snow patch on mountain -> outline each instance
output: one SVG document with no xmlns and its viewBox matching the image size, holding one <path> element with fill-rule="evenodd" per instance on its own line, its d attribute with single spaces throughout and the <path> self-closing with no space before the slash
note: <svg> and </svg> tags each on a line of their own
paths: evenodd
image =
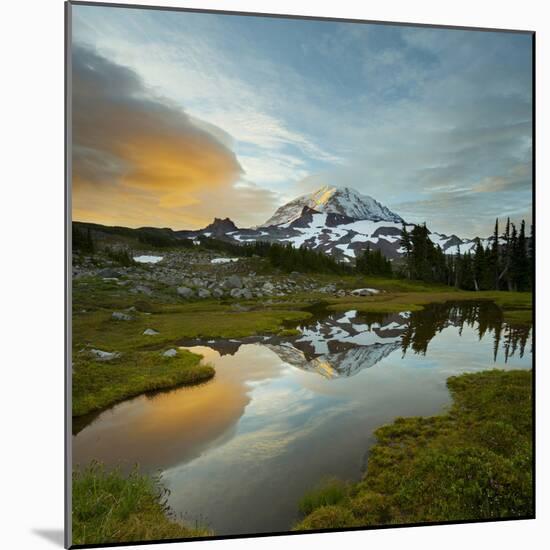
<svg viewBox="0 0 550 550">
<path fill-rule="evenodd" d="M 410 233 L 415 225 L 404 222 L 402 218 L 372 198 L 347 187 L 327 186 L 307 195 L 299 197 L 280 207 L 270 219 L 262 226 L 256 228 L 240 229 L 229 219 L 216 218 L 213 223 L 199 231 L 181 231 L 177 233 L 181 238 L 190 238 L 196 243 L 199 236 L 209 236 L 240 244 L 245 244 L 260 241 L 288 243 L 297 248 L 304 246 L 333 256 L 342 262 L 350 264 L 363 253 L 367 246 L 380 250 L 390 260 L 397 260 L 406 252 L 401 242 L 403 224 Z M 462 239 L 455 235 L 447 235 L 435 232 L 429 232 L 430 240 L 442 249 L 445 254 L 450 254 L 473 252 L 476 245 L 476 239 Z M 485 248 L 492 245 L 492 238 L 479 240 Z"/>
<path fill-rule="evenodd" d="M 402 218 L 368 195 L 364 195 L 349 187 L 325 186 L 315 192 L 301 196 L 278 208 L 274 215 L 259 227 L 288 224 L 300 217 L 304 207 L 310 208 L 319 212 L 338 214 L 361 220 L 386 221 L 402 223 Z"/>
</svg>

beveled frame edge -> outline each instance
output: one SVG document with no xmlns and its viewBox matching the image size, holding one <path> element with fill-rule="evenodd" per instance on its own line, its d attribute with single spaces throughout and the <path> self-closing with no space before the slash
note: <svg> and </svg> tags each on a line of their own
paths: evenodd
<svg viewBox="0 0 550 550">
<path fill-rule="evenodd" d="M 65 358 L 64 380 L 65 388 L 64 447 L 64 490 L 65 494 L 64 505 L 64 545 L 66 549 L 72 546 L 72 153 L 72 9 L 71 2 L 65 2 L 64 6 L 65 30 L 64 58 L 65 66 L 64 99 L 65 126 L 64 131 L 64 163 L 65 185 L 64 193 L 65 209 L 64 231 L 65 243 L 64 255 L 65 261 L 65 291 L 64 295 L 65 315 L 65 335 L 64 346 Z"/>
</svg>

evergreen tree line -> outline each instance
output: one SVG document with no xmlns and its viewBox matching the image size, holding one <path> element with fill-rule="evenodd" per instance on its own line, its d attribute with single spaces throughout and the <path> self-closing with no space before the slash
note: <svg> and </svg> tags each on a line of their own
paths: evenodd
<svg viewBox="0 0 550 550">
<path fill-rule="evenodd" d="M 373 276 L 379 276 L 392 277 L 393 274 L 391 261 L 385 257 L 380 249 L 377 249 L 371 252 L 370 245 L 369 244 L 363 253 L 357 259 L 355 268 L 358 273 L 361 274 Z"/>
<path fill-rule="evenodd" d="M 221 252 L 240 257 L 257 256 L 267 258 L 272 266 L 287 272 L 292 271 L 391 277 L 395 276 L 432 283 L 440 283 L 468 290 L 501 290 L 520 291 L 532 289 L 533 280 L 533 228 L 529 238 L 526 237 L 524 220 L 518 228 L 508 219 L 503 232 L 499 234 L 499 220 L 497 219 L 489 248 L 484 248 L 480 240 L 476 240 L 473 250 L 462 254 L 458 245 L 455 254 L 446 255 L 440 247 L 432 242 L 425 224 L 417 225 L 410 231 L 403 225 L 401 243 L 404 258 L 397 270 L 379 249 L 373 250 L 368 246 L 358 258 L 354 267 L 343 263 L 319 251 L 315 251 L 305 246 L 294 248 L 290 243 L 285 244 L 262 241 L 247 243 L 243 245 L 200 236 L 196 245 L 191 239 L 180 239 L 166 231 L 149 228 L 134 230 L 123 228 L 108 228 L 112 231 L 132 233 L 141 242 L 160 248 L 171 246 L 184 247 L 194 247 L 205 250 Z M 73 250 L 92 254 L 97 249 L 90 228 L 73 226 Z"/>
<path fill-rule="evenodd" d="M 144 227 L 136 229 L 118 226 L 105 226 L 97 224 L 80 222 L 73 222 L 72 227 L 72 243 L 74 251 L 79 251 L 93 253 L 95 244 L 105 240 L 105 235 L 111 235 L 123 238 L 136 239 L 141 243 L 156 248 L 178 248 L 182 247 L 187 248 L 193 247 L 193 242 L 189 239 L 182 239 L 177 236 L 174 231 L 168 228 L 164 228 Z"/>
<path fill-rule="evenodd" d="M 305 246 L 297 248 L 293 247 L 291 243 L 284 244 L 261 241 L 257 241 L 252 243 L 248 243 L 243 246 L 236 245 L 241 249 L 240 255 L 266 257 L 269 261 L 271 266 L 282 270 L 288 272 L 296 271 L 301 272 L 322 273 L 345 274 L 352 273 L 353 268 L 339 262 L 322 252 L 313 250 Z"/>
<path fill-rule="evenodd" d="M 414 226 L 412 231 L 408 232 L 406 226 L 403 224 L 401 245 L 403 250 L 403 262 L 402 275 L 408 279 L 450 284 L 449 273 L 447 259 L 441 247 L 435 245 L 429 237 L 429 232 L 425 224 Z"/>
<path fill-rule="evenodd" d="M 84 229 L 78 227 L 73 224 L 72 227 L 72 248 L 74 252 L 90 253 L 94 253 L 95 249 L 95 245 L 92 236 L 91 231 L 89 227 Z"/>
<path fill-rule="evenodd" d="M 268 259 L 272 267 L 288 272 L 292 271 L 343 274 L 353 273 L 353 268 L 337 261 L 333 258 L 319 251 L 315 251 L 305 246 L 298 248 L 293 247 L 290 243 L 285 244 L 262 241 L 258 241 L 242 244 L 237 244 L 213 238 L 200 236 L 197 240 L 199 244 L 193 246 L 197 249 L 220 252 L 239 257 L 249 257 L 256 256 Z"/>
<path fill-rule="evenodd" d="M 446 255 L 440 247 L 432 242 L 425 224 L 416 226 L 410 233 L 403 225 L 402 234 L 402 246 L 404 250 L 404 261 L 402 273 L 405 278 L 445 284 L 467 290 L 495 290 L 524 291 L 532 288 L 533 276 L 533 246 L 534 240 L 532 227 L 530 239 L 526 237 L 524 220 L 518 229 L 508 218 L 503 234 L 499 234 L 499 222 L 497 218 L 490 246 L 485 249 L 478 237 L 472 250 L 462 254 L 458 245 L 455 254 Z"/>
</svg>

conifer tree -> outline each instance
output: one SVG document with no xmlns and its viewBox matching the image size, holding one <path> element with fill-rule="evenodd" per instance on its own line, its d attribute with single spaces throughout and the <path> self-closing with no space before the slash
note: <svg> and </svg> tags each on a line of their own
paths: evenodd
<svg viewBox="0 0 550 550">
<path fill-rule="evenodd" d="M 528 251 L 525 233 L 525 222 L 522 220 L 519 233 L 515 242 L 513 258 L 513 268 L 514 286 L 515 290 L 522 291 L 529 289 L 529 264 Z"/>
<path fill-rule="evenodd" d="M 498 291 L 499 285 L 500 264 L 499 245 L 499 222 L 497 217 L 495 222 L 495 226 L 491 246 L 489 266 L 492 273 L 492 288 Z"/>
<path fill-rule="evenodd" d="M 412 277 L 411 261 L 412 245 L 410 234 L 407 230 L 405 223 L 403 223 L 402 228 L 401 245 L 404 250 L 403 257 L 404 255 L 405 270 L 405 274 L 407 279 L 411 279 Z"/>
<path fill-rule="evenodd" d="M 528 254 L 529 266 L 528 270 L 529 276 L 529 288 L 533 289 L 534 285 L 535 271 L 535 256 L 534 252 L 535 244 L 534 228 L 531 223 L 530 230 L 530 234 L 528 246 Z"/>
</svg>

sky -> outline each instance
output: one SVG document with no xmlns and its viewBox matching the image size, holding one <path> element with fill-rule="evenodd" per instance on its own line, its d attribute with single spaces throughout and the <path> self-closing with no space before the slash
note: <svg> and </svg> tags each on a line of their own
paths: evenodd
<svg viewBox="0 0 550 550">
<path fill-rule="evenodd" d="M 129 227 L 152 226 L 191 230 L 206 226 L 215 217 L 229 217 L 241 228 L 264 223 L 281 204 L 326 185 L 348 186 L 373 197 L 411 223 L 426 223 L 432 231 L 464 237 L 489 236 L 496 217 L 531 222 L 532 156 L 532 59 L 530 35 L 522 34 L 178 12 L 76 5 L 72 7 L 73 219 Z"/>
</svg>

